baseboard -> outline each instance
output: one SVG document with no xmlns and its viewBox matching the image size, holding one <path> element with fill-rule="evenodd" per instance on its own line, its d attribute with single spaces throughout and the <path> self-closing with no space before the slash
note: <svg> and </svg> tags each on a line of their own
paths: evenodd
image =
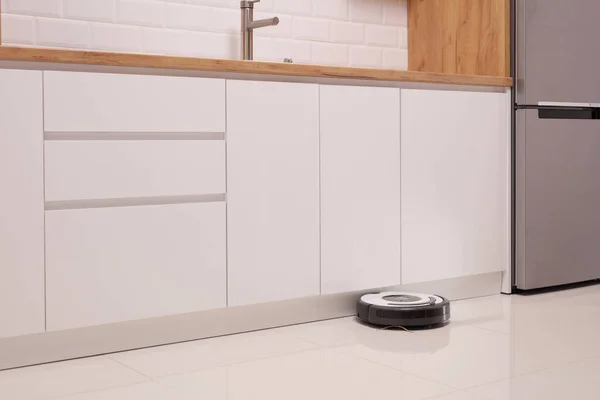
<svg viewBox="0 0 600 400">
<path fill-rule="evenodd" d="M 0 340 L 0 370 L 5 369 L 96 355 L 238 333 L 354 315 L 356 298 L 363 292 L 356 292 L 299 299 L 240 307 L 236 307 L 120 323 L 9 338 Z M 497 294 L 501 292 L 502 272 L 484 274 L 402 286 L 401 289 L 439 294 L 453 300 Z"/>
</svg>

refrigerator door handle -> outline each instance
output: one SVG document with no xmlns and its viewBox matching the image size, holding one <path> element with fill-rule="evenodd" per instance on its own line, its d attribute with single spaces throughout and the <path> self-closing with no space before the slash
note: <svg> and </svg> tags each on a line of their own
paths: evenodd
<svg viewBox="0 0 600 400">
<path fill-rule="evenodd" d="M 543 101 L 538 102 L 538 107 L 552 107 L 569 108 L 574 107 L 578 108 L 585 107 L 600 108 L 600 103 L 587 103 L 565 102 Z"/>
<path fill-rule="evenodd" d="M 568 108 L 552 107 L 540 107 L 538 110 L 538 119 L 551 119 L 574 120 L 600 120 L 600 108 L 584 107 L 575 108 L 575 107 Z"/>
</svg>

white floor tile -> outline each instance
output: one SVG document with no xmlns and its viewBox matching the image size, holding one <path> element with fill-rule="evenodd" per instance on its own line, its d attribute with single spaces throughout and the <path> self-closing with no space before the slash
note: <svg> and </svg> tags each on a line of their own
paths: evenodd
<svg viewBox="0 0 600 400">
<path fill-rule="evenodd" d="M 342 399 L 384 398 L 458 400 L 600 399 L 600 285 L 532 296 L 495 296 L 452 303 L 452 323 L 440 329 L 412 332 L 383 330 L 365 325 L 353 318 L 346 318 L 128 352 L 118 354 L 0 372 L 0 400 L 60 399 L 65 400 L 193 400 Z"/>
<path fill-rule="evenodd" d="M 429 399 L 427 400 L 486 400 L 485 398 L 477 396 L 477 395 L 470 393 L 462 391 L 458 392 L 454 392 L 450 394 L 440 396 Z"/>
<path fill-rule="evenodd" d="M 374 329 L 361 323 L 354 317 L 343 318 L 305 324 L 296 325 L 275 329 L 273 331 L 280 334 L 293 336 L 321 346 L 332 346 L 355 343 L 359 341 L 359 337 L 367 331 Z"/>
<path fill-rule="evenodd" d="M 314 344 L 284 335 L 279 335 L 270 331 L 261 331 L 209 339 L 139 350 L 109 355 L 114 359 L 150 377 L 160 377 L 203 369 L 216 366 L 220 366 L 250 360 L 257 359 L 315 348 Z"/>
<path fill-rule="evenodd" d="M 600 398 L 600 359 L 596 358 L 562 366 L 530 374 L 472 389 L 468 392 L 488 400 L 563 400 L 567 399 L 588 400 L 596 400 Z"/>
<path fill-rule="evenodd" d="M 155 382 L 151 381 L 144 383 L 121 387 L 91 392 L 82 393 L 60 398 L 56 400 L 194 400 L 191 396 L 184 397 L 174 391 L 170 388 Z"/>
<path fill-rule="evenodd" d="M 0 399 L 12 400 L 49 399 L 79 393 L 132 384 L 148 380 L 144 376 L 106 357 L 96 357 L 17 369 L 0 372 Z"/>
<path fill-rule="evenodd" d="M 500 295 L 486 297 L 452 302 L 451 307 L 451 319 L 454 326 L 467 324 L 503 333 L 509 333 L 511 328 L 511 300 L 512 296 Z"/>
<path fill-rule="evenodd" d="M 384 330 L 374 330 L 370 335 L 366 336 L 361 344 L 344 346 L 344 350 L 359 357 L 445 384 L 454 388 L 461 389 L 496 381 L 510 377 L 510 342 L 509 335 L 469 326 L 455 326 L 451 324 L 443 328 L 426 331 L 407 332 Z"/>
<path fill-rule="evenodd" d="M 158 379 L 158 382 L 171 390 L 174 395 L 173 399 L 187 399 L 189 395 L 194 399 L 228 400 L 228 367 L 217 367 L 189 373 L 174 375 Z"/>
<path fill-rule="evenodd" d="M 535 298 L 526 303 L 520 303 L 513 305 L 511 323 L 511 356 L 513 367 L 512 376 L 520 375 L 594 357 L 600 356 L 600 341 L 597 336 L 600 331 L 600 296 L 585 290 L 592 296 L 587 296 L 587 301 L 578 296 L 567 296 L 563 293 L 559 296 L 548 296 L 546 302 Z"/>
<path fill-rule="evenodd" d="M 397 398 L 408 400 L 424 399 L 450 392 L 452 389 L 440 384 L 409 375 L 396 370 L 353 357 L 335 349 L 320 349 L 232 365 L 218 369 L 218 382 L 225 382 L 226 390 L 218 392 L 209 386 L 216 381 L 208 378 L 206 371 L 173 376 L 159 382 L 182 389 L 186 388 L 185 395 L 193 394 L 199 398 L 205 398 L 207 388 L 212 395 L 218 394 L 217 400 L 269 400 L 342 399 L 347 400 L 371 398 L 389 398 L 392 394 Z"/>
</svg>

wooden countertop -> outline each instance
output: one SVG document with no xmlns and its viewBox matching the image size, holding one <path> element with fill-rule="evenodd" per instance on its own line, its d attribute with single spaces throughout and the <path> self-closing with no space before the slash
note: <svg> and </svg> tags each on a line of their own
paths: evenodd
<svg viewBox="0 0 600 400">
<path fill-rule="evenodd" d="M 302 77 L 355 79 L 381 81 L 413 82 L 500 87 L 512 87 L 512 79 L 505 77 L 463 75 L 395 70 L 340 67 L 265 62 L 216 59 L 193 58 L 137 54 L 31 48 L 4 46 L 0 46 L 0 61 L 37 62 L 105 66 L 149 68 L 180 70 L 272 75 Z"/>
</svg>

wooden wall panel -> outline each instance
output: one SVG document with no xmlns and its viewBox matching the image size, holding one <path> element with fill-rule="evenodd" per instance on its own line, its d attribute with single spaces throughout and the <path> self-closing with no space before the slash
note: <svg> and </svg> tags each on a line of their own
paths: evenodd
<svg viewBox="0 0 600 400">
<path fill-rule="evenodd" d="M 510 11 L 510 0 L 409 0 L 408 7 L 409 70 L 418 71 L 473 75 L 510 76 L 510 53 L 509 49 Z"/>
</svg>

